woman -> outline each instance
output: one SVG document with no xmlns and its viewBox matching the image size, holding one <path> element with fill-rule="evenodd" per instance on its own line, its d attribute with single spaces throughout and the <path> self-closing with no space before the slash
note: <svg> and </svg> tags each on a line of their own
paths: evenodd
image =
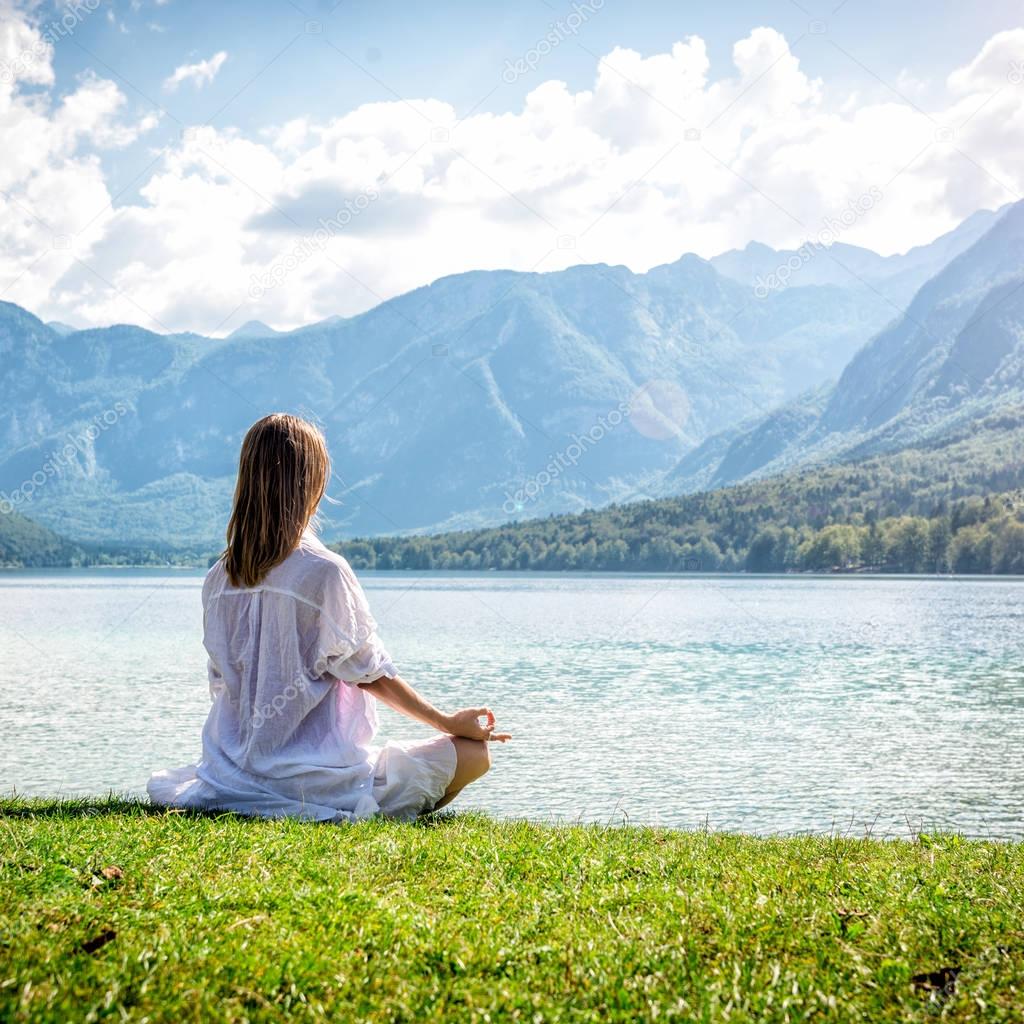
<svg viewBox="0 0 1024 1024">
<path fill-rule="evenodd" d="M 147 787 L 152 802 L 162 805 L 230 810 L 246 814 L 351 821 L 377 814 L 408 820 L 444 805 L 490 768 L 488 741 L 507 741 L 510 734 L 496 732 L 493 712 L 481 706 L 444 715 L 402 680 L 380 640 L 364 594 L 348 563 L 319 542 L 310 526 L 331 472 L 324 436 L 314 425 L 291 415 L 273 414 L 252 425 L 243 442 L 226 549 L 207 575 L 203 589 L 204 630 L 212 705 L 202 733 L 203 755 L 198 764 L 155 772 Z M 440 731 L 441 735 L 422 743 L 374 745 L 377 700 Z"/>
</svg>

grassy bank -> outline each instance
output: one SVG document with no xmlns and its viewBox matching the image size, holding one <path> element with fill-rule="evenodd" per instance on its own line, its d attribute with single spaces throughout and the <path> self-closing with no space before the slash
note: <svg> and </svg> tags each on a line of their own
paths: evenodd
<svg viewBox="0 0 1024 1024">
<path fill-rule="evenodd" d="M 636 828 L 554 827 L 460 815 L 415 827 L 377 821 L 344 827 L 155 812 L 132 802 L 36 802 L 0 800 L 0 1020 L 310 1020 L 581 1021 L 1022 1020 L 1024 999 L 1024 846 L 925 836 L 915 843 L 834 838 L 769 839 Z"/>
</svg>

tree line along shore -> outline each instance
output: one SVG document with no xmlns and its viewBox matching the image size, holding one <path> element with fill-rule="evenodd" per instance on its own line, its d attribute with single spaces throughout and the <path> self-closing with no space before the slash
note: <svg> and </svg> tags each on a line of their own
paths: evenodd
<svg viewBox="0 0 1024 1024">
<path fill-rule="evenodd" d="M 1005 430 L 987 429 L 932 446 L 907 449 L 854 462 L 825 465 L 695 494 L 644 500 L 478 528 L 409 535 L 354 538 L 331 545 L 360 570 L 707 572 L 861 572 L 1003 574 L 1024 574 L 1024 430 L 1014 419 Z M 159 544 L 77 544 L 13 512 L 0 516 L 0 565 L 15 567 L 150 565 L 204 567 L 219 553 L 219 541 L 213 539 L 183 548 Z"/>
</svg>

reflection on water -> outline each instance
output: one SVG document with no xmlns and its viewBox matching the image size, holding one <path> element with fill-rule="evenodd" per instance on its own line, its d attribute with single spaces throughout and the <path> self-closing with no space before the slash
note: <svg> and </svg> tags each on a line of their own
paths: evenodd
<svg viewBox="0 0 1024 1024">
<path fill-rule="evenodd" d="M 383 636 L 405 676 L 442 708 L 487 701 L 515 740 L 495 750 L 495 771 L 460 802 L 501 816 L 635 822 L 767 832 L 807 830 L 891 834 L 942 827 L 977 835 L 1024 838 L 1024 584 L 1018 580 L 936 579 L 552 576 L 489 574 L 472 576 L 365 573 L 363 579 Z M 194 760 L 208 701 L 201 636 L 200 575 L 128 571 L 0 574 L 0 789 L 29 795 L 141 792 L 151 769 Z M 381 709 L 386 736 L 422 737 L 425 728 Z"/>
</svg>

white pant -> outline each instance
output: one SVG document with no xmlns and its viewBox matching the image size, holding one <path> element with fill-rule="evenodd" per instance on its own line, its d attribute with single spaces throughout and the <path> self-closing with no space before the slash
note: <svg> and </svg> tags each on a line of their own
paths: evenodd
<svg viewBox="0 0 1024 1024">
<path fill-rule="evenodd" d="M 453 780 L 457 765 L 457 752 L 451 737 L 442 734 L 425 741 L 406 743 L 390 741 L 378 750 L 373 785 L 373 797 L 384 816 L 401 820 L 413 820 L 420 814 L 433 808 L 444 795 Z"/>
</svg>

